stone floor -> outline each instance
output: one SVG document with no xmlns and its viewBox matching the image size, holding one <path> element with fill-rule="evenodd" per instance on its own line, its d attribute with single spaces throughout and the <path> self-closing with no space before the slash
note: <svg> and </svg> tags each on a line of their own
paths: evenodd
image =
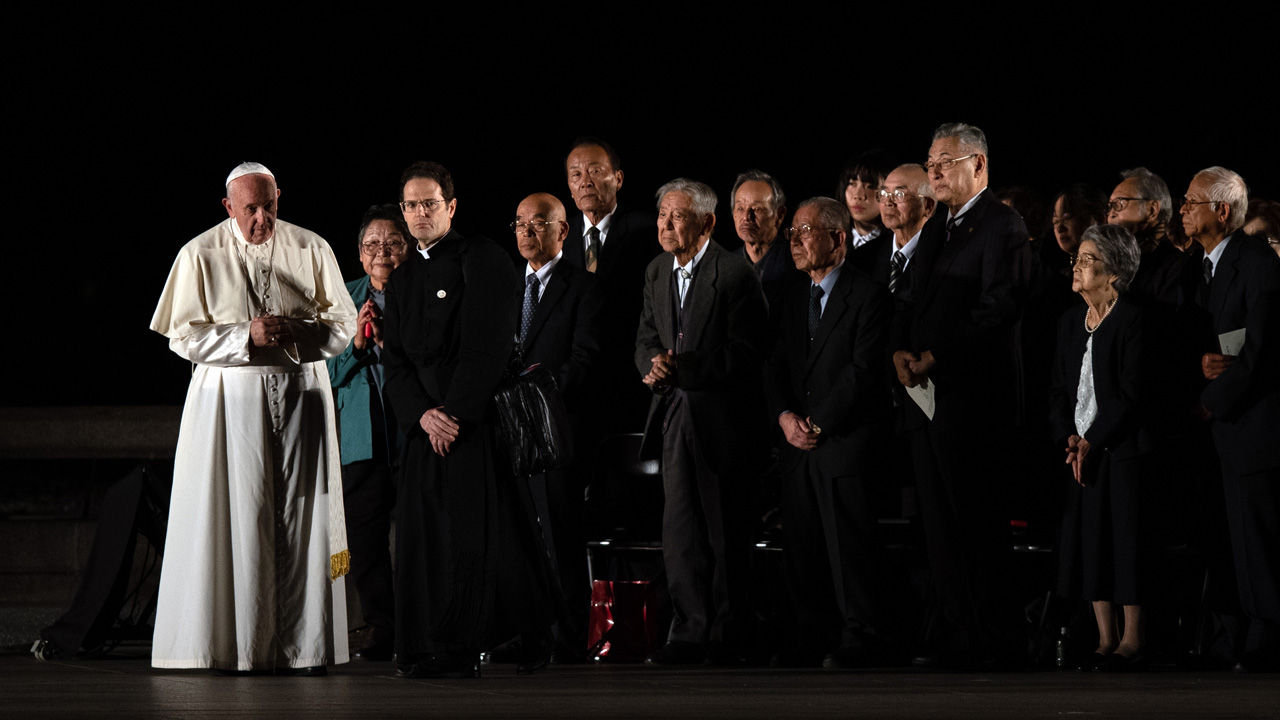
<svg viewBox="0 0 1280 720">
<path fill-rule="evenodd" d="M 997 674 L 921 673 L 896 670 L 850 672 L 706 669 L 676 670 L 633 665 L 558 666 L 533 676 L 516 676 L 512 665 L 490 665 L 479 680 L 397 680 L 388 664 L 353 663 L 335 668 L 324 678 L 224 677 L 201 671 L 152 671 L 144 647 L 123 648 L 107 659 L 36 663 L 29 655 L 0 655 L 0 716 L 11 718 L 258 718 L 519 717 L 801 718 L 806 717 L 927 718 L 1157 718 L 1280 717 L 1280 676 L 1220 673 L 1154 672 L 1124 676 L 1100 676 L 1069 672 L 1040 672 Z"/>
</svg>

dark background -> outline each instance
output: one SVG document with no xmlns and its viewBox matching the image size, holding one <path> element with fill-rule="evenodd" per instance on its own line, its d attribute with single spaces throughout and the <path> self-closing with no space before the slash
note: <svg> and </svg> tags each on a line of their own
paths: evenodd
<svg viewBox="0 0 1280 720">
<path fill-rule="evenodd" d="M 200 18 L 69 14 L 15 21 L 8 30 L 5 145 L 9 250 L 4 297 L 14 314 L 6 356 L 4 405 L 178 404 L 190 370 L 147 325 L 173 259 L 182 244 L 227 216 L 219 203 L 227 171 L 243 160 L 262 161 L 274 171 L 282 191 L 280 217 L 318 232 L 330 241 L 349 280 L 360 275 L 354 236 L 361 213 L 371 203 L 396 201 L 399 171 L 414 159 L 437 159 L 453 171 L 459 200 L 455 226 L 514 246 L 506 227 L 519 200 L 533 191 L 554 191 L 572 211 L 561 165 L 567 145 L 580 134 L 606 137 L 624 157 L 623 202 L 651 206 L 653 190 L 676 175 L 707 181 L 722 195 L 717 239 L 734 244 L 727 194 L 737 172 L 753 166 L 775 174 L 793 201 L 830 192 L 846 159 L 870 146 L 890 149 L 903 161 L 923 161 L 934 126 L 956 120 L 977 124 L 989 135 L 992 187 L 1020 184 L 1049 196 L 1072 181 L 1089 181 L 1108 193 L 1123 168 L 1144 164 L 1166 179 L 1177 199 L 1196 170 L 1217 163 L 1241 172 L 1255 196 L 1278 198 L 1274 44 L 1260 35 L 1275 24 L 1242 16 L 1152 20 L 1149 11 L 1109 11 L 1105 18 L 1026 6 L 1018 15 L 954 18 L 943 11 L 816 10 L 726 19 L 723 11 L 662 6 L 556 19 L 534 13 L 496 19 L 497 7 L 444 8 L 420 4 L 385 17 L 260 17 L 260 8 L 225 6 Z"/>
</svg>

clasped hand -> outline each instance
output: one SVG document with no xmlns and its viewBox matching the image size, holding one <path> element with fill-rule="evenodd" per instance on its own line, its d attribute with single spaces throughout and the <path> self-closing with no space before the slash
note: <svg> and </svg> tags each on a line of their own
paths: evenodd
<svg viewBox="0 0 1280 720">
<path fill-rule="evenodd" d="M 459 437 L 460 427 L 456 419 L 446 413 L 440 408 L 433 408 L 423 414 L 419 422 L 420 426 L 428 435 L 433 451 L 444 458 L 450 450 L 452 443 Z"/>
<path fill-rule="evenodd" d="M 251 341 L 254 347 L 280 347 L 282 343 L 290 342 L 293 338 L 289 318 L 270 315 L 263 315 L 252 320 L 250 328 Z"/>
<path fill-rule="evenodd" d="M 642 378 L 645 384 L 653 388 L 674 385 L 676 376 L 677 360 L 673 349 L 654 356 L 651 360 L 652 365 L 650 372 Z"/>
<path fill-rule="evenodd" d="M 364 350 L 368 344 L 368 339 L 372 339 L 380 349 L 383 345 L 381 330 L 381 316 L 377 307 L 372 299 L 368 299 L 361 308 L 357 317 L 357 328 L 353 343 L 356 349 Z M 366 332 L 370 334 L 366 339 Z"/>
</svg>

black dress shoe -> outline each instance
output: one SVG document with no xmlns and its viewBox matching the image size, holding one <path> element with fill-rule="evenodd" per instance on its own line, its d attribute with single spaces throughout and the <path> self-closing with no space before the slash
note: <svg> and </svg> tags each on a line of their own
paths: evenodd
<svg viewBox="0 0 1280 720">
<path fill-rule="evenodd" d="M 1105 654 L 1094 652 L 1087 658 L 1082 661 L 1077 667 L 1078 670 L 1084 672 L 1100 672 L 1103 665 L 1107 663 L 1109 656 Z"/>
<path fill-rule="evenodd" d="M 468 658 L 434 655 L 425 657 L 413 663 L 396 665 L 395 677 L 405 679 L 432 678 L 480 678 L 480 667 L 477 654 Z"/>
<path fill-rule="evenodd" d="M 393 656 L 393 644 L 389 642 L 382 643 L 378 642 L 371 642 L 371 643 L 357 650 L 352 654 L 352 658 L 357 660 L 368 661 L 383 662 L 391 660 Z"/>
<path fill-rule="evenodd" d="M 883 654 L 874 650 L 868 645 L 844 645 L 825 657 L 822 665 L 824 669 L 847 669 L 876 667 L 884 664 Z"/>
<path fill-rule="evenodd" d="M 1149 663 L 1149 657 L 1141 651 L 1131 657 L 1118 653 L 1113 653 L 1106 657 L 1106 661 L 1098 666 L 1097 672 L 1110 673 L 1139 672 L 1147 670 Z"/>
<path fill-rule="evenodd" d="M 646 659 L 646 664 L 653 665 L 675 665 L 686 666 L 703 664 L 707 657 L 706 649 L 701 645 L 695 643 L 679 641 L 671 641 Z"/>
</svg>

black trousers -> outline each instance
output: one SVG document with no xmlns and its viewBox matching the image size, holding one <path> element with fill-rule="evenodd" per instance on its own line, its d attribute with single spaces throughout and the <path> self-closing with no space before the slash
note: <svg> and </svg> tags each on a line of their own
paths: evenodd
<svg viewBox="0 0 1280 720">
<path fill-rule="evenodd" d="M 797 649 L 804 655 L 830 651 L 839 646 L 857 646 L 879 641 L 883 605 L 878 590 L 883 580 L 874 536 L 875 518 L 871 477 L 851 475 L 829 476 L 819 470 L 811 453 L 803 453 L 804 457 L 786 481 L 782 494 L 784 531 L 784 565 L 795 611 Z"/>
<path fill-rule="evenodd" d="M 911 440 L 916 476 L 920 520 L 924 531 L 931 579 L 929 607 L 920 639 L 926 650 L 964 655 L 984 659 L 1012 651 L 1018 645 L 1013 634 L 1017 619 L 1017 608 L 1007 576 L 1011 550 L 1006 505 L 1009 468 L 1005 454 L 991 446 L 992 438 L 1012 437 L 984 423 L 976 423 L 974 428 L 940 429 L 931 424 L 913 433 Z"/>
<path fill-rule="evenodd" d="M 1263 653 L 1274 659 L 1280 656 L 1280 471 L 1272 470 L 1246 474 L 1234 474 L 1225 460 L 1223 466 L 1223 485 L 1226 502 L 1227 517 L 1240 604 L 1250 623 L 1243 647 L 1246 654 Z"/>
<path fill-rule="evenodd" d="M 744 647 L 748 619 L 749 547 L 744 508 L 749 500 L 750 485 L 745 478 L 723 478 L 708 465 L 700 449 L 692 418 L 682 394 L 677 390 L 665 418 L 662 450 L 664 501 L 662 537 L 664 561 L 674 616 L 668 641 L 720 646 L 737 651 Z"/>
<path fill-rule="evenodd" d="M 590 602 L 590 585 L 588 579 L 584 522 L 586 461 L 576 461 L 568 469 L 547 472 L 530 478 L 530 484 L 544 540 L 553 564 L 560 596 L 556 644 L 559 651 L 568 653 L 572 657 L 584 656 L 586 651 L 586 632 Z"/>
<path fill-rule="evenodd" d="M 395 469 L 371 460 L 363 460 L 342 466 L 343 491 L 349 549 L 351 554 L 350 578 L 357 590 L 365 623 L 372 629 L 374 643 L 391 643 L 394 638 L 394 608 L 393 577 L 389 540 L 392 511 L 395 505 Z"/>
</svg>

